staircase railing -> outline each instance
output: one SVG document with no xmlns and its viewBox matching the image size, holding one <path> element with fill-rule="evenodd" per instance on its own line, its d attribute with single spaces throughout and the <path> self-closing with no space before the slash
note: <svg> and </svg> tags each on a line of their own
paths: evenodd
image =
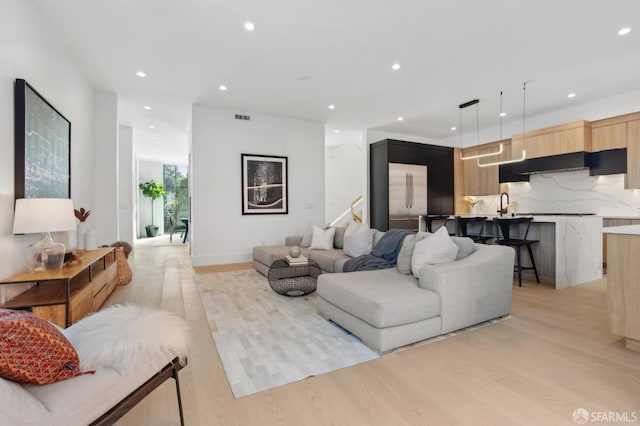
<svg viewBox="0 0 640 426">
<path fill-rule="evenodd" d="M 350 208 L 346 210 L 333 221 L 330 224 L 330 226 L 334 226 L 342 221 L 351 214 L 351 219 L 357 223 L 362 223 L 362 217 L 356 213 L 356 207 L 362 203 L 363 196 L 361 195 L 352 201 Z"/>
</svg>

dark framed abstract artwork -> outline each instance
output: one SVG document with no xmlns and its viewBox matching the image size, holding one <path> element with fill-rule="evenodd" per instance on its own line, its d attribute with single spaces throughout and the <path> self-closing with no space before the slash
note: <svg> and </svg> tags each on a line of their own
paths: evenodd
<svg viewBox="0 0 640 426">
<path fill-rule="evenodd" d="M 241 154 L 242 172 L 242 215 L 259 214 L 288 214 L 288 157 L 245 154 Z"/>
<path fill-rule="evenodd" d="M 70 164 L 71 160 L 71 123 L 54 107 L 30 85 L 24 79 L 16 79 L 14 88 L 15 140 L 15 178 L 14 182 L 15 198 L 70 198 L 71 176 Z"/>
</svg>

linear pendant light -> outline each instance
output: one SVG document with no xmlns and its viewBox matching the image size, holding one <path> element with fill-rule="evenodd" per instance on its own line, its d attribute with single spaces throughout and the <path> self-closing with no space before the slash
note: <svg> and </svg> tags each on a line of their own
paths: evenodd
<svg viewBox="0 0 640 426">
<path fill-rule="evenodd" d="M 481 167 L 497 166 L 505 164 L 509 164 L 524 161 L 526 158 L 526 150 L 524 149 L 525 133 L 526 102 L 526 82 L 523 83 L 523 148 L 521 157 L 517 159 L 499 161 L 495 162 L 487 163 L 482 164 L 478 158 L 477 165 Z M 502 113 L 502 90 L 500 93 L 500 140 L 502 140 L 502 120 L 503 122 Z M 502 149 L 502 143 L 501 146 Z"/>
<path fill-rule="evenodd" d="M 490 153 L 480 154 L 463 157 L 462 148 L 462 109 L 466 108 L 473 105 L 476 105 L 479 103 L 479 99 L 475 99 L 459 105 L 460 113 L 459 125 L 460 133 L 460 160 L 466 160 L 477 159 L 501 154 L 503 151 L 503 144 L 501 143 L 498 151 Z M 479 118 L 478 107 L 476 106 L 476 118 L 477 140 L 477 147 L 479 147 Z"/>
</svg>

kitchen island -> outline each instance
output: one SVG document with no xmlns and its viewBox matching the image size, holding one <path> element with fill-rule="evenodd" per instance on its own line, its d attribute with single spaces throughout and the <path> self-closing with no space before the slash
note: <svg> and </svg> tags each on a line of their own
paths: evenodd
<svg viewBox="0 0 640 426">
<path fill-rule="evenodd" d="M 532 246 L 533 252 L 541 282 L 554 284 L 556 289 L 570 287 L 602 278 L 602 217 L 591 215 L 519 215 L 523 217 L 533 217 L 528 239 L 540 240 Z M 495 236 L 495 229 L 494 216 L 488 216 L 485 228 L 485 234 Z M 523 275 L 529 280 L 536 281 L 532 271 L 523 271 Z M 523 266 L 530 266 L 528 255 L 523 255 Z"/>
<path fill-rule="evenodd" d="M 609 317 L 609 328 L 612 333 L 625 337 L 625 346 L 629 349 L 640 352 L 640 285 L 638 281 L 640 274 L 640 264 L 638 260 L 640 253 L 640 225 L 605 227 L 603 231 L 606 237 L 608 250 L 607 283 L 607 294 Z"/>
</svg>

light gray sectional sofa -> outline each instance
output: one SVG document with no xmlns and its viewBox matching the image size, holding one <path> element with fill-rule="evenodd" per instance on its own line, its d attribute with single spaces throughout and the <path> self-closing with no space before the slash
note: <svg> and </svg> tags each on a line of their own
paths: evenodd
<svg viewBox="0 0 640 426">
<path fill-rule="evenodd" d="M 513 282 L 514 249 L 502 246 L 475 244 L 468 238 L 451 238 L 459 247 L 458 257 L 452 262 L 423 266 L 417 279 L 411 273 L 411 257 L 415 243 L 431 235 L 426 232 L 405 238 L 399 255 L 397 267 L 383 270 L 342 273 L 342 267 L 348 259 L 339 247 L 332 250 L 315 250 L 303 249 L 303 254 L 317 261 L 324 272 L 318 279 L 317 296 L 318 312 L 321 316 L 338 324 L 358 337 L 368 346 L 381 353 L 406 345 L 509 314 L 511 307 L 511 294 Z M 289 245 L 299 244 L 302 237 L 288 237 L 285 246 L 265 246 L 253 248 L 254 268 L 266 276 L 270 264 L 288 253 Z M 374 236 L 374 246 L 384 233 L 372 229 Z"/>
</svg>

